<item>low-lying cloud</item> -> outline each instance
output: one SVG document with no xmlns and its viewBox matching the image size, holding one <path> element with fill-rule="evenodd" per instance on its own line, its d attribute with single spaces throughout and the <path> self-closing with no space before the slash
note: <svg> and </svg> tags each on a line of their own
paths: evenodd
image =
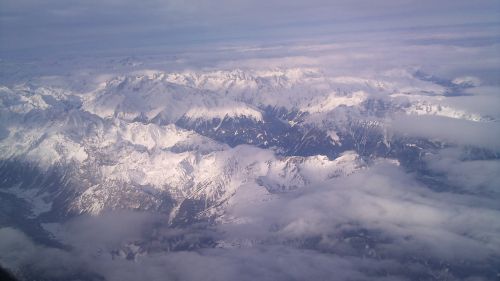
<svg viewBox="0 0 500 281">
<path fill-rule="evenodd" d="M 401 134 L 413 137 L 422 137 L 450 143 L 482 147 L 498 151 L 500 150 L 500 144 L 498 141 L 500 138 L 500 123 L 496 122 L 476 122 L 452 118 L 435 116 L 421 116 L 401 115 L 395 117 L 390 126 L 391 129 Z"/>
<path fill-rule="evenodd" d="M 169 228 L 159 216 L 136 213 L 111 213 L 98 217 L 81 217 L 64 225 L 58 235 L 70 246 L 70 250 L 54 249 L 35 244 L 18 230 L 7 228 L 0 229 L 0 262 L 10 269 L 22 269 L 29 264 L 33 271 L 44 276 L 54 276 L 68 280 L 75 271 L 86 276 L 99 276 L 109 280 L 136 280 L 141 277 L 150 280 L 302 280 L 335 278 L 341 280 L 382 280 L 436 278 L 487 280 L 494 277 L 500 264 L 500 218 L 500 210 L 497 205 L 498 193 L 484 195 L 471 189 L 485 180 L 480 178 L 470 178 L 466 184 L 471 188 L 466 195 L 459 190 L 437 191 L 424 185 L 413 175 L 392 164 L 382 162 L 350 176 L 330 180 L 319 185 L 279 194 L 262 195 L 261 186 L 250 184 L 240 187 L 222 221 L 214 228 Z M 174 244 L 184 240 L 187 248 L 174 248 Z M 446 171 L 455 174 L 461 166 L 457 164 Z M 440 169 L 445 169 L 440 163 L 436 163 Z"/>
</svg>

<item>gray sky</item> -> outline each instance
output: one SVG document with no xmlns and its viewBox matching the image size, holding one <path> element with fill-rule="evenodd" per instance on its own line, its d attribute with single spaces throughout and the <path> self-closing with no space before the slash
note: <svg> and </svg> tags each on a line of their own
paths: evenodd
<svg viewBox="0 0 500 281">
<path fill-rule="evenodd" d="M 500 1 L 492 0 L 479 0 L 475 1 L 455 0 L 432 1 L 424 0 L 390 0 L 380 1 L 358 0 L 351 1 L 343 0 L 332 1 L 322 0 L 301 1 L 297 0 L 285 1 L 276 0 L 258 1 L 203 0 L 171 1 L 149 0 L 140 1 L 122 0 L 49 0 L 45 1 L 31 0 L 0 0 L 0 50 L 6 58 L 12 55 L 33 56 L 58 53 L 62 51 L 91 51 L 121 49 L 133 49 L 139 47 L 178 47 L 214 42 L 219 43 L 250 42 L 257 44 L 275 43 L 281 41 L 306 39 L 318 36 L 330 36 L 334 38 L 339 34 L 351 34 L 355 32 L 388 31 L 396 29 L 407 29 L 434 26 L 462 27 L 467 26 L 498 26 L 500 22 Z"/>
</svg>

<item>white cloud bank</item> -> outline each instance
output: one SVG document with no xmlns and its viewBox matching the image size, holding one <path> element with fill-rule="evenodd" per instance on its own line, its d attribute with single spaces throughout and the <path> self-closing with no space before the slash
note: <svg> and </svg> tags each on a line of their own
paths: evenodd
<svg viewBox="0 0 500 281">
<path fill-rule="evenodd" d="M 223 223 L 213 228 L 172 229 L 162 226 L 162 217 L 132 213 L 112 213 L 98 217 L 81 218 L 64 225 L 59 236 L 73 247 L 69 252 L 36 245 L 18 231 L 10 228 L 0 229 L 0 261 L 9 268 L 20 268 L 32 264 L 36 267 L 31 270 L 43 276 L 57 276 L 67 278 L 76 272 L 90 276 L 102 276 L 108 280 L 136 280 L 141 277 L 150 280 L 301 280 L 337 278 L 341 280 L 413 280 L 435 278 L 478 280 L 488 280 L 496 275 L 500 261 L 500 210 L 498 206 L 499 194 L 462 193 L 458 190 L 436 191 L 418 182 L 413 174 L 406 174 L 401 168 L 385 161 L 350 176 L 333 179 L 316 186 L 287 193 L 270 195 L 262 192 L 263 187 L 252 184 L 241 187 L 231 202 Z M 130 251 L 156 244 L 148 253 L 135 250 L 132 260 L 118 257 L 112 259 L 109 253 L 114 249 L 126 249 Z M 192 250 L 166 250 L 158 245 L 174 245 L 164 241 L 187 241 Z M 471 187 L 483 181 L 479 178 L 470 178 L 466 184 Z M 211 239 L 216 243 L 203 246 L 202 239 Z"/>
</svg>

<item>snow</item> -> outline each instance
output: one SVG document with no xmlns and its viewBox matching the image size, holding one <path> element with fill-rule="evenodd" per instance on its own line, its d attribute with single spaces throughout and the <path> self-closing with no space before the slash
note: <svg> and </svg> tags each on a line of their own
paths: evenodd
<svg viewBox="0 0 500 281">
<path fill-rule="evenodd" d="M 461 76 L 463 77 L 458 77 L 452 80 L 452 83 L 456 85 L 463 86 L 471 86 L 475 87 L 480 86 L 481 82 L 479 78 L 470 76 Z"/>
<path fill-rule="evenodd" d="M 70 139 L 63 134 L 45 135 L 43 128 L 36 129 L 32 131 L 26 131 L 19 128 L 10 128 L 10 133 L 7 138 L 3 139 L 0 145 L 0 152 L 2 158 L 6 159 L 23 155 L 29 160 L 38 163 L 42 167 L 46 169 L 54 165 L 61 163 L 68 163 L 73 161 L 84 162 L 88 157 L 84 147 L 80 144 Z"/>
<path fill-rule="evenodd" d="M 433 104 L 426 102 L 418 102 L 413 104 L 405 110 L 407 114 L 424 115 L 433 115 L 466 120 L 478 122 L 483 121 L 488 120 L 482 116 L 478 114 L 471 113 L 460 109 L 453 108 L 449 106 L 437 104 Z"/>
<path fill-rule="evenodd" d="M 318 113 L 331 111 L 340 106 L 352 106 L 359 105 L 366 100 L 368 96 L 365 92 L 361 91 L 357 91 L 348 96 L 340 96 L 336 93 L 329 94 L 326 98 L 320 98 L 312 101 L 313 105 L 304 108 L 304 110 L 313 113 Z"/>
<path fill-rule="evenodd" d="M 334 144 L 342 145 L 341 144 L 340 139 L 337 133 L 333 130 L 329 130 L 328 132 L 328 136 L 329 136 L 333 143 Z"/>
<path fill-rule="evenodd" d="M 0 159 L 20 158 L 45 170 L 55 166 L 68 168 L 77 175 L 88 174 L 83 191 L 72 205 L 80 212 L 99 213 L 109 208 L 122 206 L 118 198 L 135 196 L 127 188 L 143 189 L 149 205 L 154 206 L 159 199 L 148 193 L 168 194 L 179 202 L 187 198 L 205 200 L 207 205 L 226 202 L 239 193 L 251 193 L 259 200 L 275 192 L 287 192 L 292 189 L 300 189 L 331 178 L 347 176 L 367 166 L 355 152 L 347 152 L 332 160 L 320 155 L 305 157 L 295 156 L 285 157 L 277 156 L 274 151 L 243 145 L 231 148 L 194 132 L 182 129 L 174 124 L 182 118 L 208 120 L 230 118 L 246 118 L 263 123 L 262 108 L 276 106 L 307 113 L 305 123 L 324 129 L 334 144 L 340 145 L 339 131 L 332 123 L 339 124 L 362 114 L 367 100 L 379 98 L 390 105 L 387 114 L 400 113 L 423 115 L 436 115 L 481 122 L 488 120 L 485 116 L 453 106 L 444 95 L 446 88 L 433 82 L 420 80 L 406 71 L 385 72 L 372 77 L 332 76 L 313 68 L 277 68 L 273 69 L 244 69 L 195 71 L 160 71 L 147 69 L 119 74 L 97 74 L 92 78 L 96 86 L 89 89 L 75 85 L 79 91 L 53 87 L 22 84 L 9 87 L 0 86 Z M 472 77 L 460 77 L 452 82 L 459 85 L 477 85 Z M 287 121 L 292 126 L 301 126 L 299 119 Z M 130 200 L 128 207 L 141 207 L 138 202 Z M 376 126 L 378 120 L 371 120 Z"/>
<path fill-rule="evenodd" d="M 251 108 L 247 106 L 235 105 L 228 105 L 223 107 L 214 107 L 210 108 L 204 107 L 194 107 L 188 110 L 185 114 L 186 117 L 193 119 L 205 119 L 209 120 L 218 118 L 219 119 L 224 119 L 225 117 L 234 118 L 240 118 L 244 117 L 252 119 L 256 121 L 262 122 L 263 118 L 261 112 L 257 110 Z"/>
<path fill-rule="evenodd" d="M 178 129 L 175 125 L 171 124 L 164 126 L 159 126 L 155 124 L 145 124 L 137 122 L 132 123 L 121 123 L 120 130 L 116 132 L 118 136 L 127 141 L 135 145 L 141 145 L 145 147 L 149 150 L 156 148 L 165 149 L 173 147 L 176 144 L 187 139 L 196 136 L 193 133 L 183 130 Z"/>
</svg>

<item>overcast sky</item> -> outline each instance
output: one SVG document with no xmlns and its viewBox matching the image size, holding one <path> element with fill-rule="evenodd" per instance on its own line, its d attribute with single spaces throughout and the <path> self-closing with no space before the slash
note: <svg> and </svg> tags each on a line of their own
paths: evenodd
<svg viewBox="0 0 500 281">
<path fill-rule="evenodd" d="M 320 36 L 330 36 L 335 39 L 339 34 L 437 26 L 474 26 L 478 28 L 496 26 L 500 23 L 500 1 L 492 0 L 479 0 L 475 1 L 455 0 L 432 1 L 424 0 L 390 0 L 382 1 L 360 0 L 338 0 L 334 1 L 322 0 L 301 1 L 297 0 L 284 1 L 278 0 L 255 1 L 247 0 L 236 1 L 226 0 L 173 0 L 169 1 L 151 0 L 138 1 L 124 0 L 49 0 L 45 1 L 31 0 L 0 0 L 0 50 L 6 58 L 10 55 L 31 55 L 53 53 L 70 50 L 77 51 L 124 49 L 133 49 L 139 47 L 175 47 L 213 42 L 220 43 L 249 42 L 260 44 L 274 43 L 286 40 L 300 40 Z"/>
</svg>

